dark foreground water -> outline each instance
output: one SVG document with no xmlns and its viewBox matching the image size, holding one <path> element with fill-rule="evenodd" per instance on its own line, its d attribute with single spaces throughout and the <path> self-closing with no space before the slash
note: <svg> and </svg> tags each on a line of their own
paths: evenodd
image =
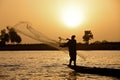
<svg viewBox="0 0 120 80">
<path fill-rule="evenodd" d="M 69 58 L 68 54 L 64 52 L 60 51 L 1 51 L 0 54 L 0 80 L 120 80 L 120 75 L 119 77 L 120 71 L 120 51 L 78 51 L 77 61 L 77 65 L 79 65 L 75 68 L 76 67 L 71 67 L 71 68 L 67 66 Z"/>
</svg>

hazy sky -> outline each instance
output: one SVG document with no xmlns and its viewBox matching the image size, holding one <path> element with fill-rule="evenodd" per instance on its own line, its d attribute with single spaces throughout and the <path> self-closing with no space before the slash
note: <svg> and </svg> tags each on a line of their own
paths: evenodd
<svg viewBox="0 0 120 80">
<path fill-rule="evenodd" d="M 60 36 L 65 38 L 69 37 L 73 34 L 75 34 L 77 36 L 77 40 L 78 42 L 82 42 L 82 36 L 84 35 L 84 31 L 87 30 L 91 30 L 94 36 L 94 40 L 93 41 L 99 40 L 100 41 L 104 40 L 111 41 L 120 41 L 120 0 L 0 0 L 0 27 L 4 27 L 8 25 L 12 26 L 21 21 L 27 21 L 31 23 L 32 23 L 33 26 L 32 27 L 38 30 L 46 35 L 55 39 L 56 39 Z M 25 39 L 25 41 L 28 41 L 28 39 Z"/>
</svg>

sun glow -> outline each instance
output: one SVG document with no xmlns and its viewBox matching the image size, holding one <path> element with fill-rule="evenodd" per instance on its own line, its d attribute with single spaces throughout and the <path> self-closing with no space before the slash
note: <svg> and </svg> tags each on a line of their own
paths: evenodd
<svg viewBox="0 0 120 80">
<path fill-rule="evenodd" d="M 74 5 L 75 6 L 68 6 L 63 8 L 62 13 L 62 19 L 65 25 L 66 25 L 71 28 L 74 28 L 78 26 L 83 23 L 84 19 L 84 16 L 82 8 L 81 10 L 80 7 L 78 7 Z"/>
</svg>

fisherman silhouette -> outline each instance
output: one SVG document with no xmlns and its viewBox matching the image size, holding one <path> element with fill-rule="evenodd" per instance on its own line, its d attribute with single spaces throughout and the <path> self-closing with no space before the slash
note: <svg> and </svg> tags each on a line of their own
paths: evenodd
<svg viewBox="0 0 120 80">
<path fill-rule="evenodd" d="M 67 47 L 68 45 L 70 59 L 69 62 L 69 66 L 71 66 L 72 60 L 74 62 L 74 66 L 76 66 L 76 54 L 77 56 L 76 49 L 76 44 L 75 35 L 73 35 L 72 34 L 71 39 L 70 38 L 68 42 L 67 43 Z"/>
</svg>

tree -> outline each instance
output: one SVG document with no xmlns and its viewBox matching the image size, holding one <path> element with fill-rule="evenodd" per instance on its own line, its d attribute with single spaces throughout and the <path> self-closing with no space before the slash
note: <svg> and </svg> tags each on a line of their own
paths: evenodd
<svg viewBox="0 0 120 80">
<path fill-rule="evenodd" d="M 9 37 L 8 32 L 7 34 L 5 29 L 3 29 L 2 31 L 1 29 L 0 41 L 1 39 L 0 44 L 2 46 L 3 46 L 7 43 L 5 42 L 9 42 Z"/>
<path fill-rule="evenodd" d="M 19 43 L 23 40 L 21 38 L 17 33 L 14 28 L 11 28 L 7 27 L 8 31 L 9 31 L 9 35 L 11 42 L 12 43 L 17 42 L 15 43 Z"/>
<path fill-rule="evenodd" d="M 89 44 L 89 40 L 93 39 L 93 35 L 91 31 L 90 30 L 86 30 L 88 31 L 85 31 L 85 33 L 83 37 L 83 42 L 84 40 L 87 45 Z"/>
</svg>

